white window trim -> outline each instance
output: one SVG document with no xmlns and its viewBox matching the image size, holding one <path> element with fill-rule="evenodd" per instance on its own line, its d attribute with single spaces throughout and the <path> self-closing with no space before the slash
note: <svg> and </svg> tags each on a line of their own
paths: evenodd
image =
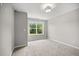
<svg viewBox="0 0 79 59">
<path fill-rule="evenodd" d="M 30 23 L 28 25 L 28 35 L 44 35 L 44 23 Z M 30 26 L 29 28 L 30 24 L 36 24 L 36 29 L 37 29 L 37 25 L 38 24 L 42 24 L 42 34 L 37 34 L 37 30 L 36 31 L 36 34 L 30 34 Z"/>
</svg>

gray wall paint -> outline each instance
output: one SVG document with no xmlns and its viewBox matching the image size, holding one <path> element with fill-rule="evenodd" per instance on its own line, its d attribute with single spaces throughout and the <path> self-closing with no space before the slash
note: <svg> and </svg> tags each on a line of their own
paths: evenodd
<svg viewBox="0 0 79 59">
<path fill-rule="evenodd" d="M 1 48 L 1 3 L 0 6 L 0 56 L 2 54 L 1 51 L 2 51 Z"/>
<path fill-rule="evenodd" d="M 0 42 L 1 46 L 0 51 L 0 55 L 6 55 L 4 56 L 9 55 L 11 55 L 14 48 L 14 11 L 11 5 L 9 4 L 2 4 L 1 8 L 0 6 L 0 10 L 1 14 L 0 12 L 1 19 L 0 17 L 1 25 L 1 30 L 0 34 L 1 32 L 1 38 L 0 40 L 1 44 Z"/>
<path fill-rule="evenodd" d="M 71 11 L 64 14 L 56 17 L 49 20 L 48 25 L 49 23 L 49 39 L 58 41 L 66 43 L 74 46 L 79 47 L 79 9 L 77 9 L 72 11 Z M 64 8 L 65 8 L 65 7 L 64 6 Z"/>
<path fill-rule="evenodd" d="M 15 28 L 15 47 L 19 47 L 27 45 L 27 27 L 26 29 L 27 25 L 27 14 L 23 12 L 15 11 L 15 18 L 14 16 L 15 20 L 14 23 L 15 21 L 15 26 L 14 24 Z M 25 28 L 26 31 L 24 31 Z"/>
<path fill-rule="evenodd" d="M 31 23 L 40 23 L 38 22 L 43 23 L 44 23 L 44 35 L 28 35 L 28 41 L 33 41 L 38 40 L 47 39 L 48 37 L 48 21 L 47 20 L 43 20 L 32 18 L 28 18 L 28 24 Z"/>
</svg>

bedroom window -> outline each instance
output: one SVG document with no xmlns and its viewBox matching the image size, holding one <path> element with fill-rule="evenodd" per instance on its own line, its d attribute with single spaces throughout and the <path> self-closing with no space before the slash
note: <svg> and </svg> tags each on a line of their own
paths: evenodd
<svg viewBox="0 0 79 59">
<path fill-rule="evenodd" d="M 36 23 L 31 23 L 33 24 L 29 24 L 29 34 L 32 35 L 43 35 L 44 33 L 44 24 Z"/>
</svg>

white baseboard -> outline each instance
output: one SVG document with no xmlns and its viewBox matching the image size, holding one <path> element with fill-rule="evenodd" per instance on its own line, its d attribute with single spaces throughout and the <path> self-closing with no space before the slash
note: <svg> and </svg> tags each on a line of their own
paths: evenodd
<svg viewBox="0 0 79 59">
<path fill-rule="evenodd" d="M 14 47 L 14 48 L 11 53 L 10 56 L 12 56 L 14 49 L 25 46 L 27 46 L 27 44 L 23 44 L 25 45 L 22 45 Z"/>
<path fill-rule="evenodd" d="M 23 44 L 25 45 L 14 46 L 16 47 L 13 49 L 25 46 L 27 46 L 27 44 Z"/>
<path fill-rule="evenodd" d="M 10 55 L 11 57 L 13 53 L 13 52 L 15 48 L 14 47 Z"/>
<path fill-rule="evenodd" d="M 67 46 L 74 47 L 72 48 L 79 49 L 79 47 L 73 45 L 60 41 L 53 39 L 55 40 L 50 40 L 52 41 L 59 42 L 57 43 L 63 44 Z"/>
</svg>

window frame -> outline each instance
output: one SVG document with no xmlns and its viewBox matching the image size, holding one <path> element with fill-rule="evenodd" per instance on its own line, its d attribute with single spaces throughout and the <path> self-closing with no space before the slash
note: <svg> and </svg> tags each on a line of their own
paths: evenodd
<svg viewBox="0 0 79 59">
<path fill-rule="evenodd" d="M 28 26 L 28 35 L 44 35 L 44 23 L 29 23 Z M 36 34 L 30 34 L 30 24 L 36 24 L 36 29 L 35 27 L 36 31 Z M 40 24 L 42 25 L 42 33 L 41 34 L 37 34 L 37 28 L 38 30 L 37 25 Z"/>
</svg>

